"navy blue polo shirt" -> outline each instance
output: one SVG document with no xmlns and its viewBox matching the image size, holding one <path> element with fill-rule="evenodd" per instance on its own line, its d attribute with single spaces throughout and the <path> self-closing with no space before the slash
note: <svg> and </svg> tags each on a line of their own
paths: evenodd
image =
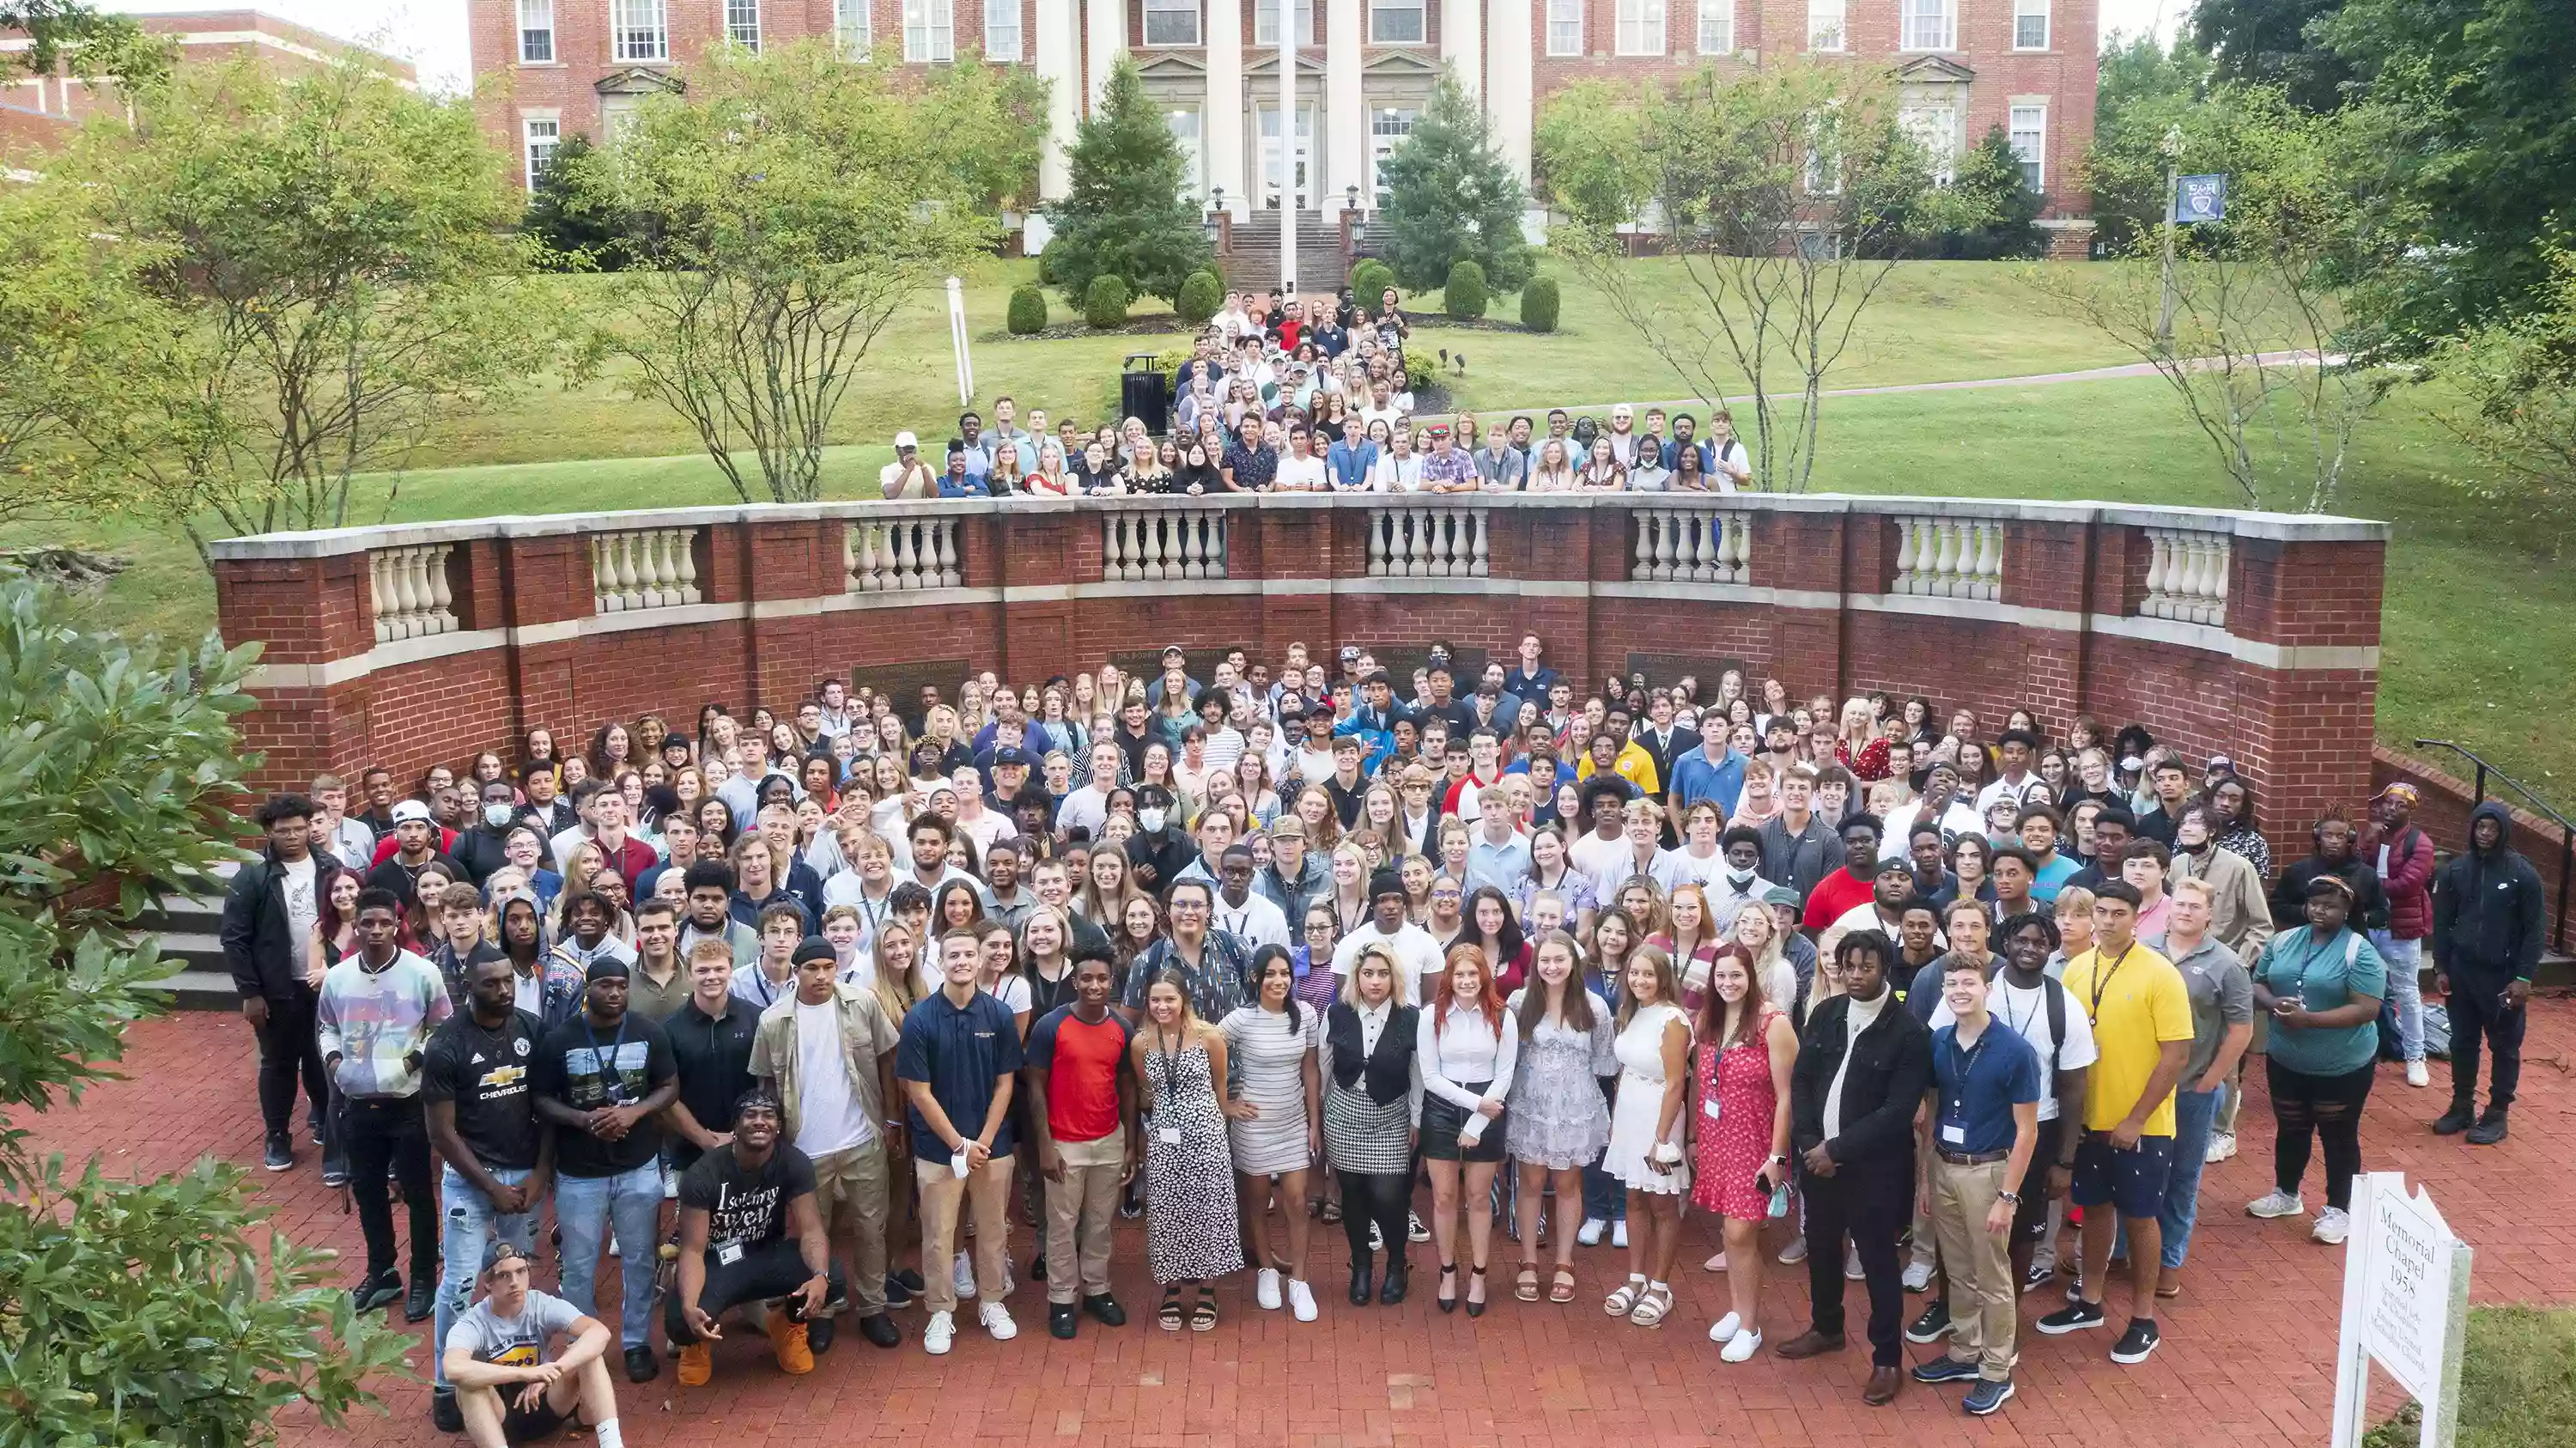
<svg viewBox="0 0 2576 1448">
<path fill-rule="evenodd" d="M 2040 1086 L 2039 1058 L 2028 1041 L 1999 1020 L 1991 1018 L 1969 1049 L 1960 1050 L 1955 1023 L 1938 1029 L 1933 1040 L 1934 1079 L 1941 1103 L 1934 1136 L 1935 1150 L 1958 1154 L 1982 1154 L 2010 1150 L 2014 1140 L 2013 1106 L 2038 1101 Z"/>
<path fill-rule="evenodd" d="M 995 1095 L 997 1078 L 1021 1070 L 1025 1056 L 1013 1012 L 991 994 L 980 989 L 963 1009 L 955 1005 L 942 989 L 913 1006 L 903 1021 L 896 1057 L 897 1079 L 927 1083 L 954 1128 L 966 1139 L 979 1135 Z M 909 1110 L 912 1151 L 919 1161 L 947 1165 L 953 1154 L 945 1141 L 933 1133 L 919 1109 Z M 990 1146 L 995 1157 L 1011 1155 L 1017 1143 L 1007 1115 Z"/>
</svg>

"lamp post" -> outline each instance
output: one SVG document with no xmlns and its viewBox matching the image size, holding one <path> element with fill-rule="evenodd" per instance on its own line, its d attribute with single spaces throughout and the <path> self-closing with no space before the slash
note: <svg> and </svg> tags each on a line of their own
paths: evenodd
<svg viewBox="0 0 2576 1448">
<path fill-rule="evenodd" d="M 2161 250 L 2161 301 L 2157 335 L 2159 343 L 2170 352 L 2172 346 L 2176 308 L 2175 281 L 2176 225 L 2175 216 L 2178 203 L 2179 160 L 2183 150 L 2184 138 L 2180 126 L 2174 125 L 2168 128 L 2161 140 L 2160 149 L 2167 162 L 2166 205 L 2163 220 Z"/>
</svg>

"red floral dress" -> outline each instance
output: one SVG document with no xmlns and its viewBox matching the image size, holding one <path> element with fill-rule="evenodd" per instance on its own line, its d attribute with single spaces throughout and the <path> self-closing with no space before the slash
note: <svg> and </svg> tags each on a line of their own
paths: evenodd
<svg viewBox="0 0 2576 1448">
<path fill-rule="evenodd" d="M 1766 1005 L 1760 1019 L 1723 1053 L 1707 1042 L 1695 1048 L 1693 1109 L 1694 1151 L 1692 1199 L 1695 1206 L 1737 1220 L 1763 1220 L 1768 1214 L 1769 1196 L 1754 1179 L 1770 1155 L 1777 1098 L 1773 1083 L 1767 1036 L 1769 1021 L 1780 1012 Z M 1705 1103 L 1713 1093 L 1721 1106 L 1718 1120 L 1707 1118 Z"/>
</svg>

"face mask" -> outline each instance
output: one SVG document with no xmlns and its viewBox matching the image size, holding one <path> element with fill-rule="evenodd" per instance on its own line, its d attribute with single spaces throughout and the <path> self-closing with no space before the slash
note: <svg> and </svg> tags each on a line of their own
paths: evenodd
<svg viewBox="0 0 2576 1448">
<path fill-rule="evenodd" d="M 1731 887 L 1740 894 L 1754 879 L 1757 873 L 1750 870 L 1739 872 L 1731 868 L 1726 871 L 1726 877 Z"/>
<path fill-rule="evenodd" d="M 486 804 L 483 808 L 483 819 L 488 826 L 497 829 L 508 825 L 513 813 L 512 806 L 507 803 L 496 802 Z"/>
<path fill-rule="evenodd" d="M 1140 828 L 1149 833 L 1162 831 L 1166 820 L 1166 814 L 1162 809 L 1149 807 L 1139 812 L 1138 821 Z"/>
</svg>

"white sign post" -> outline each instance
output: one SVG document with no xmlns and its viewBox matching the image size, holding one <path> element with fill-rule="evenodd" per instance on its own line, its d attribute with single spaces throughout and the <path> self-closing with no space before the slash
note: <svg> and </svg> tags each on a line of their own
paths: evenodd
<svg viewBox="0 0 2576 1448">
<path fill-rule="evenodd" d="M 2401 1173 L 2366 1173 L 2356 1177 L 2342 1304 L 2332 1448 L 2359 1448 L 2366 1425 L 2369 1367 L 2374 1360 L 2420 1403 L 2422 1448 L 2451 1448 L 2456 1427 L 2472 1248 L 2452 1234 L 2428 1195 L 2419 1190 L 2409 1195 Z"/>
<path fill-rule="evenodd" d="M 946 280 L 946 287 L 957 383 L 961 407 L 968 406 L 974 395 L 974 383 L 969 347 L 969 338 L 960 279 L 952 276 Z"/>
</svg>

